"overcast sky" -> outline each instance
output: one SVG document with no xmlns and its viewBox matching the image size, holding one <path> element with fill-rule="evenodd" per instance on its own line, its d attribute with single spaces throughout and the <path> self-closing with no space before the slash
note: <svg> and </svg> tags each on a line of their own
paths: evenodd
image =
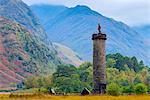
<svg viewBox="0 0 150 100">
<path fill-rule="evenodd" d="M 47 4 L 64 5 L 69 7 L 73 7 L 77 5 L 85 5 L 89 6 L 92 9 L 99 12 L 100 13 L 105 16 L 110 17 L 116 20 L 121 21 L 131 26 L 135 26 L 147 24 L 150 24 L 150 0 L 22 0 L 29 5 L 36 4 Z"/>
</svg>

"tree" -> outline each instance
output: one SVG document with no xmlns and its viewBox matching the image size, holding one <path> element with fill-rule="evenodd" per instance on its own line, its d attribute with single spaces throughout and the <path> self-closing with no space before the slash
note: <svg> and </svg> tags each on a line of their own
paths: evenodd
<svg viewBox="0 0 150 100">
<path fill-rule="evenodd" d="M 43 87 L 48 89 L 49 88 L 52 86 L 52 76 L 50 75 L 46 75 L 48 76 L 44 76 L 43 83 Z"/>
<path fill-rule="evenodd" d="M 128 93 L 129 94 L 134 93 L 134 89 L 133 85 L 129 85 L 127 86 L 123 86 L 122 89 L 123 94 L 124 93 Z"/>
<path fill-rule="evenodd" d="M 63 65 L 59 65 L 56 71 L 53 75 L 53 76 L 58 77 L 62 76 L 69 77 L 70 75 L 75 73 L 76 69 L 76 67 L 72 65 L 71 65 L 61 64 Z"/>
<path fill-rule="evenodd" d="M 37 88 L 38 86 L 37 82 L 37 78 L 34 76 L 29 76 L 31 77 L 27 77 L 24 81 L 24 84 L 27 89 L 32 88 Z"/>
<path fill-rule="evenodd" d="M 136 85 L 135 88 L 135 93 L 138 94 L 145 94 L 147 91 L 147 86 L 141 83 L 140 83 Z"/>
<path fill-rule="evenodd" d="M 84 63 L 80 65 L 78 69 L 81 70 L 86 70 L 90 68 L 92 68 L 92 64 L 89 62 L 84 62 Z"/>
<path fill-rule="evenodd" d="M 150 73 L 149 73 L 147 68 L 143 68 L 139 73 L 141 75 L 141 79 L 144 84 L 148 85 L 149 84 L 148 79 L 147 81 L 149 74 L 150 76 Z"/>
<path fill-rule="evenodd" d="M 80 92 L 85 88 L 86 88 L 92 91 L 93 83 L 93 72 L 92 74 L 93 70 L 92 65 L 90 62 L 86 62 L 82 64 L 81 64 L 77 70 L 77 74 L 79 74 L 81 83 L 81 86 L 82 88 Z"/>
<path fill-rule="evenodd" d="M 106 62 L 108 68 L 114 68 L 116 63 L 116 61 L 114 59 L 110 58 L 108 58 L 107 60 L 107 64 Z"/>
<path fill-rule="evenodd" d="M 117 80 L 116 78 L 117 83 L 121 86 L 128 86 L 129 84 L 128 79 L 127 81 L 127 76 L 125 72 L 126 71 L 120 71 L 118 75 L 117 76 Z"/>
<path fill-rule="evenodd" d="M 75 66 L 69 65 L 60 65 L 56 71 L 53 75 L 52 81 L 53 83 L 53 87 L 60 93 L 79 93 L 85 88 L 89 88 L 87 89 L 92 90 L 92 67 L 91 63 L 87 62 L 84 63 L 80 66 L 77 68 L 73 67 Z"/>
<path fill-rule="evenodd" d="M 140 71 L 141 70 L 145 67 L 143 61 L 140 61 L 139 66 Z"/>
<path fill-rule="evenodd" d="M 132 57 L 131 60 L 132 65 L 131 68 L 133 68 L 135 72 L 138 72 L 139 71 L 138 62 L 137 58 L 136 57 Z"/>
<path fill-rule="evenodd" d="M 55 90 L 60 93 L 65 93 L 65 94 L 69 93 L 73 93 L 80 92 L 81 87 L 81 83 L 79 74 L 77 74 L 77 68 L 76 68 L 72 65 L 59 65 L 56 71 L 53 75 L 52 81 L 53 83 L 53 87 L 57 89 Z"/>
<path fill-rule="evenodd" d="M 149 88 L 150 86 L 150 74 L 149 74 L 146 79 L 146 84 Z"/>
<path fill-rule="evenodd" d="M 125 71 L 127 78 L 128 82 L 130 85 L 134 84 L 134 82 L 136 74 L 134 70 L 133 69 L 131 70 Z"/>
<path fill-rule="evenodd" d="M 119 77 L 120 72 L 119 71 L 118 69 L 114 68 L 108 68 L 106 69 L 107 75 L 107 79 L 108 83 L 116 82 Z"/>
<path fill-rule="evenodd" d="M 135 77 L 134 82 L 135 85 L 139 83 L 142 83 L 142 78 L 141 74 L 137 73 Z"/>
<path fill-rule="evenodd" d="M 121 94 L 121 90 L 118 84 L 114 83 L 109 84 L 107 87 L 107 91 L 106 89 L 107 93 L 108 94 L 113 96 L 117 96 Z"/>
</svg>

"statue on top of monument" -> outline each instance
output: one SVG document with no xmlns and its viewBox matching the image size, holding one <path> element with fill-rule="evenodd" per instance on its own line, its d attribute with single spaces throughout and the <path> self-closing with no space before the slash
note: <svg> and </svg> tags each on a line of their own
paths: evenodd
<svg viewBox="0 0 150 100">
<path fill-rule="evenodd" d="M 98 31 L 100 35 L 101 33 L 101 27 L 99 23 L 98 25 Z"/>
</svg>

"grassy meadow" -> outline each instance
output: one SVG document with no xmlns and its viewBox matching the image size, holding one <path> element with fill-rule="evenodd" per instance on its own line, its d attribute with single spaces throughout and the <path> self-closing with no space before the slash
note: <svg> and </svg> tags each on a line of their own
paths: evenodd
<svg viewBox="0 0 150 100">
<path fill-rule="evenodd" d="M 40 94 L 24 93 L 20 93 L 22 94 L 16 93 L 13 94 L 9 93 L 4 93 L 0 94 L 0 100 L 42 100 L 40 99 L 45 100 L 150 100 L 150 95 L 139 95 L 123 96 L 109 96 L 105 95 L 101 96 L 55 96 L 47 94 Z"/>
</svg>

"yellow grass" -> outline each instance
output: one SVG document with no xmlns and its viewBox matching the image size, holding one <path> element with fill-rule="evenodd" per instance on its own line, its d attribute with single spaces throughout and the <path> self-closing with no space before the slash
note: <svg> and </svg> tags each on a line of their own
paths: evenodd
<svg viewBox="0 0 150 100">
<path fill-rule="evenodd" d="M 20 94 L 16 93 L 18 94 L 12 94 L 14 95 L 8 94 L 0 94 L 0 100 L 150 100 L 150 95 L 143 95 L 137 96 L 139 95 L 125 96 L 55 96 L 43 94 L 35 94 L 27 93 L 29 94 L 25 93 L 27 94 Z"/>
</svg>

